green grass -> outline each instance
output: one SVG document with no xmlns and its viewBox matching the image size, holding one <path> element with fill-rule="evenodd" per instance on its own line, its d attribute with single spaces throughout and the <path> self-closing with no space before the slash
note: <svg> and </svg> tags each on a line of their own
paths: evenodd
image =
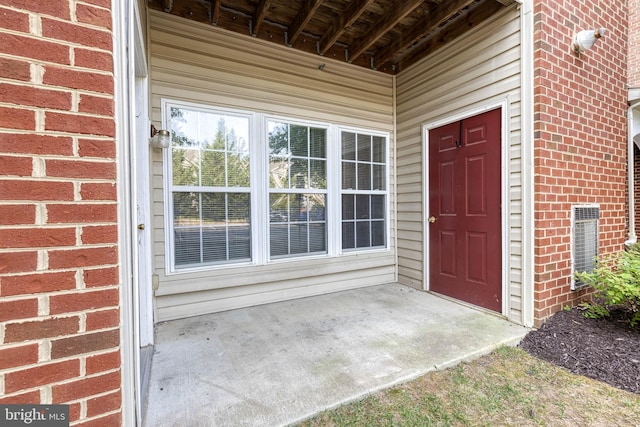
<svg viewBox="0 0 640 427">
<path fill-rule="evenodd" d="M 533 357 L 518 348 L 502 347 L 490 354 L 469 363 L 464 363 L 444 371 L 434 371 L 416 380 L 369 396 L 363 399 L 320 414 L 299 426 L 416 426 L 586 426 L 591 425 L 640 426 L 640 396 L 614 388 L 603 383 L 572 374 L 561 368 Z"/>
</svg>

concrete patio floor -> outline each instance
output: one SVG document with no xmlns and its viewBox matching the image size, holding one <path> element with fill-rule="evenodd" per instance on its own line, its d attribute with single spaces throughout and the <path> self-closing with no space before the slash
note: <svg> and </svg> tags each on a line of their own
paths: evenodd
<svg viewBox="0 0 640 427">
<path fill-rule="evenodd" d="M 487 353 L 499 346 L 517 344 L 529 330 L 498 317 L 398 284 L 389 284 L 166 322 L 157 326 L 155 350 L 152 363 L 145 426 L 274 426 L 294 423 L 321 411 L 361 397 L 372 392 L 413 379 L 432 370 L 445 368 Z"/>
</svg>

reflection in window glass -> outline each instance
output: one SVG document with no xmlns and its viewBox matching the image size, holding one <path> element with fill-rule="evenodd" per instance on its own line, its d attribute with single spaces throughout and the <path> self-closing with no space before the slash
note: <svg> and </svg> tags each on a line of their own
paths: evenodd
<svg viewBox="0 0 640 427">
<path fill-rule="evenodd" d="M 174 261 L 176 269 L 201 265 L 251 260 L 251 254 L 249 125 L 249 118 L 210 111 L 203 111 L 181 107 L 172 107 L 170 111 L 172 177 Z"/>
<path fill-rule="evenodd" d="M 269 224 L 270 256 L 274 258 L 316 253 L 327 253 L 326 205 L 327 173 L 327 129 L 272 121 L 268 123 L 269 153 L 269 173 L 270 201 Z"/>
</svg>

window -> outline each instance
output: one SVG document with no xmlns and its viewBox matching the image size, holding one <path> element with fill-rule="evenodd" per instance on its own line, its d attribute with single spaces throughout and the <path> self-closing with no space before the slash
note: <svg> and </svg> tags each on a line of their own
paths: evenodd
<svg viewBox="0 0 640 427">
<path fill-rule="evenodd" d="M 572 231 L 572 254 L 573 262 L 572 266 L 573 272 L 591 272 L 595 267 L 596 259 L 598 255 L 598 242 L 599 206 L 572 206 L 572 213 L 573 224 Z M 581 281 L 577 280 L 572 273 L 572 289 L 576 289 L 585 285 Z"/>
<path fill-rule="evenodd" d="M 315 253 L 327 253 L 326 236 L 327 232 L 326 219 L 327 191 L 327 158 L 326 153 L 327 129 L 270 121 L 268 125 L 269 157 L 269 191 L 270 253 L 271 257 Z"/>
<path fill-rule="evenodd" d="M 387 248 L 388 209 L 387 178 L 387 135 L 343 129 L 331 124 L 304 122 L 249 112 L 234 111 L 163 101 L 166 125 L 171 131 L 172 146 L 166 152 L 166 191 L 168 271 L 173 272 L 213 266 L 226 266 L 232 264 L 264 264 L 272 261 L 314 256 L 336 256 L 348 252 Z"/>
<path fill-rule="evenodd" d="M 247 117 L 234 116 L 179 107 L 170 107 L 172 141 L 171 148 L 171 190 L 173 221 L 174 263 L 176 268 L 236 261 L 245 261 L 251 258 L 250 196 L 249 121 Z"/>
<path fill-rule="evenodd" d="M 386 247 L 386 241 L 386 138 L 379 136 L 349 132 L 341 132 L 342 151 L 341 162 L 342 168 L 342 246 L 343 250 L 378 247 Z"/>
</svg>

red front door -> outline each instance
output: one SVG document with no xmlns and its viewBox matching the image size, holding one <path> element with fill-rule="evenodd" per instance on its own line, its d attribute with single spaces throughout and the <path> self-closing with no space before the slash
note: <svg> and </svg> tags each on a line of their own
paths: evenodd
<svg viewBox="0 0 640 427">
<path fill-rule="evenodd" d="M 501 110 L 497 109 L 457 122 L 434 129 L 429 132 L 429 214 L 427 224 L 429 235 L 430 290 L 498 312 L 502 310 L 501 247 Z"/>
</svg>

